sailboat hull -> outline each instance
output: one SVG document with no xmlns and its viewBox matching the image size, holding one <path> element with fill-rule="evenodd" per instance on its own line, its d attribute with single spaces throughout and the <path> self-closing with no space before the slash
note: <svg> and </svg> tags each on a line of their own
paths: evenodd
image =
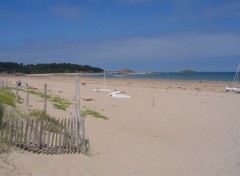
<svg viewBox="0 0 240 176">
<path fill-rule="evenodd" d="M 233 91 L 234 88 L 230 87 L 225 87 L 225 90 L 228 91 Z"/>
<path fill-rule="evenodd" d="M 124 94 L 118 91 L 115 91 L 111 93 L 110 92 L 109 96 L 115 98 L 131 98 L 131 96 Z"/>
<path fill-rule="evenodd" d="M 112 92 L 112 90 L 108 89 L 93 89 L 94 91 L 101 92 Z"/>
<path fill-rule="evenodd" d="M 225 90 L 230 91 L 240 92 L 240 88 L 238 87 L 225 87 Z"/>
</svg>

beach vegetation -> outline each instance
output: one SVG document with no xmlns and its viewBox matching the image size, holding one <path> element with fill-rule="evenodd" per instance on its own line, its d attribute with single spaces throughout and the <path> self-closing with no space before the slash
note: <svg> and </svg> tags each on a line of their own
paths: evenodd
<svg viewBox="0 0 240 176">
<path fill-rule="evenodd" d="M 1 142 L 0 140 L 0 154 L 7 153 L 8 150 L 10 149 L 11 145 L 4 142 Z"/>
<path fill-rule="evenodd" d="M 58 96 L 53 96 L 47 95 L 47 100 L 51 101 L 52 103 L 53 101 L 53 106 L 57 109 L 59 109 L 64 111 L 68 110 L 67 109 L 71 104 L 71 102 L 65 99 Z M 45 97 L 45 94 L 43 92 L 39 91 L 30 90 L 29 93 L 40 97 L 43 98 Z"/>
<path fill-rule="evenodd" d="M 59 121 L 43 111 L 44 110 L 34 110 L 30 112 L 29 116 L 32 118 L 40 120 L 46 122 L 48 122 L 47 125 L 45 125 L 46 130 L 52 132 L 60 132 L 60 131 L 63 127 Z"/>
<path fill-rule="evenodd" d="M 7 113 L 6 109 L 10 110 L 11 112 L 11 108 L 7 108 L 5 107 L 10 105 L 3 104 L 1 101 L 0 103 L 0 126 L 1 134 L 5 133 L 7 129 L 7 125 L 5 121 L 4 122 L 4 118 L 6 118 L 6 116 L 12 118 L 10 113 L 10 115 L 7 115 Z M 1 137 L 0 139 L 0 154 L 5 153 L 11 148 L 9 147 L 13 147 L 12 146 L 11 144 L 6 142 L 7 141 L 2 141 Z"/>
<path fill-rule="evenodd" d="M 59 109 L 65 111 L 66 111 L 66 110 L 71 104 L 71 102 L 67 100 L 57 96 L 53 96 L 55 97 L 50 97 L 49 101 L 50 100 L 52 103 L 53 101 L 53 106 L 57 109 Z"/>
<path fill-rule="evenodd" d="M 88 115 L 93 116 L 93 117 L 102 119 L 106 120 L 110 119 L 108 117 L 103 115 L 100 113 L 99 112 L 88 109 L 83 111 L 82 110 L 81 114 L 84 118 L 85 117 Z"/>
<path fill-rule="evenodd" d="M 9 105 L 13 107 L 16 107 L 16 101 L 14 93 L 13 93 L 7 89 L 3 88 L 1 88 L 0 93 L 0 102 L 1 104 L 5 104 Z"/>
<path fill-rule="evenodd" d="M 1 130 L 3 120 L 4 112 L 4 106 L 1 102 L 0 105 L 0 128 Z"/>
<path fill-rule="evenodd" d="M 29 90 L 29 93 L 40 97 L 43 98 L 45 98 L 45 94 L 42 92 L 41 91 Z M 51 98 L 49 97 L 51 96 L 47 95 L 47 99 Z"/>
<path fill-rule="evenodd" d="M 33 117 L 39 120 L 50 120 L 51 118 L 51 116 L 46 113 L 42 110 L 36 110 L 36 109 L 32 111 L 29 113 L 30 118 L 31 117 Z"/>
</svg>

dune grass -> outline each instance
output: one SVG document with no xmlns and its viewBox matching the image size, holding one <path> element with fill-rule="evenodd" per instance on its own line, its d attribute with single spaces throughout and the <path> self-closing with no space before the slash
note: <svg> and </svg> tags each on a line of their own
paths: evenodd
<svg viewBox="0 0 240 176">
<path fill-rule="evenodd" d="M 40 97 L 43 98 L 45 97 L 44 93 L 40 91 L 30 90 L 29 89 L 29 93 Z M 47 94 L 47 98 L 50 98 L 49 94 L 48 96 Z"/>
<path fill-rule="evenodd" d="M 33 118 L 44 121 L 48 121 L 48 125 L 46 127 L 47 130 L 51 132 L 60 132 L 61 128 L 63 128 L 63 127 L 59 122 L 59 121 L 55 119 L 48 114 L 46 113 L 42 110 L 34 110 L 30 112 L 29 116 L 32 118 Z"/>
<path fill-rule="evenodd" d="M 2 123 L 4 114 L 4 106 L 1 102 L 0 105 L 0 127 L 2 127 Z"/>
<path fill-rule="evenodd" d="M 4 124 L 3 120 L 5 113 L 4 114 L 5 109 L 5 105 L 2 103 L 2 99 L 1 98 L 3 97 L 0 97 L 1 102 L 0 103 L 0 130 L 2 131 L 7 130 L 4 128 L 6 128 Z M 0 154 L 5 153 L 10 147 L 10 145 L 5 142 L 0 141 Z M 1 91 L 0 95 L 2 93 Z M 4 100 L 3 102 L 5 102 Z"/>
<path fill-rule="evenodd" d="M 0 91 L 0 103 L 9 105 L 13 107 L 16 107 L 16 101 L 14 93 L 13 93 L 10 91 L 4 88 L 1 88 Z"/>
<path fill-rule="evenodd" d="M 82 110 L 81 114 L 84 118 L 85 117 L 88 115 L 92 116 L 96 118 L 105 119 L 103 120 L 108 120 L 109 118 L 99 113 L 99 112 L 88 109 L 83 111 Z"/>
<path fill-rule="evenodd" d="M 71 104 L 71 102 L 65 99 L 59 97 L 57 96 L 53 96 L 55 97 L 50 97 L 49 101 L 50 100 L 52 103 L 53 101 L 53 104 L 56 109 L 60 109 L 61 110 L 66 111 L 67 109 Z"/>
<path fill-rule="evenodd" d="M 53 102 L 53 106 L 57 109 L 61 110 L 66 111 L 67 109 L 71 104 L 71 102 L 70 101 L 65 99 L 58 96 L 55 96 L 47 95 L 47 100 L 50 100 L 48 101 Z M 45 96 L 44 93 L 40 91 L 30 90 L 29 89 L 29 93 L 33 95 L 38 96 L 42 98 L 46 97 Z M 25 91 L 24 89 L 23 91 Z"/>
</svg>

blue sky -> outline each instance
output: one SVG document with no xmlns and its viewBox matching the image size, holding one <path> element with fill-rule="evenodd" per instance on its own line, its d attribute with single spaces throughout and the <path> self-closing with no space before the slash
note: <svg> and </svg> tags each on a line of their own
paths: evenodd
<svg viewBox="0 0 240 176">
<path fill-rule="evenodd" d="M 235 71 L 236 67 L 240 60 L 240 0 L 84 0 L 0 0 L 0 61 L 9 61 L 27 64 L 46 63 L 74 63 L 84 65 L 90 65 L 113 71 L 128 68 L 137 71 L 177 71 L 189 68 L 198 71 Z"/>
</svg>

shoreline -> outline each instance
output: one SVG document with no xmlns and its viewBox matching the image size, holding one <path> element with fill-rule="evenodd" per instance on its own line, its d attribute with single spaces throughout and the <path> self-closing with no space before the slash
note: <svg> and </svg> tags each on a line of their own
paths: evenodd
<svg viewBox="0 0 240 176">
<path fill-rule="evenodd" d="M 200 80 L 202 81 L 196 80 L 184 80 L 162 79 L 152 79 L 132 78 L 106 78 L 106 86 L 113 90 L 124 90 L 129 88 L 127 87 L 139 87 L 143 86 L 143 88 L 157 89 L 174 90 L 185 90 L 202 91 L 207 92 L 205 91 L 216 92 L 226 92 L 225 87 L 229 86 L 233 82 L 223 81 L 213 81 L 205 80 L 207 81 Z M 17 76 L 9 75 L 4 78 L 14 78 L 16 82 L 18 80 L 23 80 L 21 81 L 27 80 L 31 81 L 37 79 L 40 81 L 49 80 L 51 85 L 51 81 L 60 83 L 63 82 L 70 83 L 74 84 L 76 75 L 72 75 L 66 74 L 62 75 L 46 74 L 32 74 L 25 76 Z M 104 79 L 97 77 L 86 77 L 79 75 L 80 82 L 84 82 L 88 85 L 87 87 L 91 86 L 91 89 L 102 88 L 105 86 Z M 31 86 L 36 87 L 35 84 Z"/>
<path fill-rule="evenodd" d="M 87 78 L 98 79 L 103 79 L 103 77 L 95 77 L 90 75 L 103 75 L 103 73 L 50 73 L 48 74 L 24 74 L 20 75 L 12 74 L 0 74 L 0 76 L 7 77 L 30 77 L 73 77 L 78 76 L 83 79 L 89 79 Z M 137 75 L 139 74 L 112 74 L 115 75 L 122 75 L 123 77 L 108 77 L 105 79 L 110 80 L 108 79 L 113 79 L 120 80 L 118 79 L 128 80 L 126 79 L 135 80 L 141 80 L 160 81 L 184 81 L 184 82 L 188 81 L 209 82 L 218 82 L 227 83 L 228 85 L 232 83 L 232 80 L 221 80 L 197 79 L 185 79 L 163 78 L 151 78 L 145 77 L 147 78 L 131 77 L 125 77 L 123 76 L 126 75 Z M 233 72 L 198 72 L 201 73 L 235 73 Z M 181 74 L 183 73 L 175 72 L 170 72 L 171 73 L 177 73 Z M 143 75 L 152 75 L 147 73 Z M 170 73 L 168 72 L 162 72 L 164 73 Z M 162 73 L 161 71 L 160 73 Z M 142 75 L 141 73 L 140 75 Z M 188 75 L 187 73 L 186 75 Z"/>
</svg>

